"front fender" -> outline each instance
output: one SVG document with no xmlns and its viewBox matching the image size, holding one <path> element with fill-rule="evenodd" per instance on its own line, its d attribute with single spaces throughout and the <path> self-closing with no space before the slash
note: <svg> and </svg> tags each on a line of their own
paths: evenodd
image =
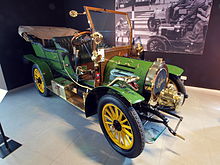
<svg viewBox="0 0 220 165">
<path fill-rule="evenodd" d="M 31 54 L 27 55 L 26 55 L 23 57 L 29 61 L 34 62 L 32 63 L 37 64 L 41 71 L 44 77 L 46 85 L 49 86 L 47 85 L 51 85 L 51 80 L 53 80 L 53 75 L 49 66 L 47 63 L 39 58 L 38 58 Z"/>
<path fill-rule="evenodd" d="M 128 87 L 123 88 L 115 86 L 109 86 L 108 88 L 112 89 L 115 92 L 119 94 L 125 98 L 130 104 L 135 104 L 145 100 L 145 98 L 138 93 Z"/>
<path fill-rule="evenodd" d="M 182 68 L 172 65 L 167 64 L 168 69 L 169 73 L 177 76 L 181 76 L 184 71 Z"/>
<path fill-rule="evenodd" d="M 86 99 L 85 104 L 85 111 L 86 117 L 92 116 L 93 115 L 97 113 L 97 109 L 99 101 L 100 98 L 106 94 L 108 94 L 117 95 L 121 97 L 125 103 L 126 104 L 135 104 L 145 100 L 145 98 L 133 90 L 127 87 L 123 88 L 114 86 L 102 86 L 94 89 L 90 92 L 89 93 Z"/>
</svg>

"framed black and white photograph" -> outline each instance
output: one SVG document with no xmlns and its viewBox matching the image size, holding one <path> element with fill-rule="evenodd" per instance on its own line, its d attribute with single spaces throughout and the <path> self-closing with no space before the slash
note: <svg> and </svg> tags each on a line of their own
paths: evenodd
<svg viewBox="0 0 220 165">
<path fill-rule="evenodd" d="M 133 40 L 137 42 L 141 42 L 144 47 L 145 51 L 156 52 L 186 53 L 187 54 L 203 54 L 203 51 L 205 43 L 208 26 L 213 0 L 115 0 L 115 10 L 120 11 L 127 12 L 131 20 L 133 29 Z M 116 42 L 122 43 L 127 41 L 128 35 L 126 29 L 126 24 L 124 20 L 115 18 L 117 19 L 115 28 L 116 32 Z"/>
</svg>

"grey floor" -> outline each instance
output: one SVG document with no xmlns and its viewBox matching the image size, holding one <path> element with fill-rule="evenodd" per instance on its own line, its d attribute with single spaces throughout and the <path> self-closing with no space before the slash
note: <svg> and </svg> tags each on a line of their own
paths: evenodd
<svg viewBox="0 0 220 165">
<path fill-rule="evenodd" d="M 134 159 L 125 158 L 114 151 L 110 146 L 104 137 L 101 131 L 97 120 L 97 116 L 86 119 L 83 112 L 75 108 L 57 96 L 53 96 L 49 98 L 44 98 L 38 94 L 32 85 L 31 85 L 11 91 L 6 97 L 0 105 L 0 120 L 4 128 L 6 135 L 15 140 L 23 144 L 20 148 L 4 159 L 0 159 L 0 165 L 64 165 L 87 164 L 91 165 L 100 164 L 119 165 L 123 164 L 166 165 L 195 165 L 220 165 L 220 92 L 205 90 L 194 88 L 188 88 L 189 98 L 181 109 L 180 114 L 184 116 L 184 120 L 179 129 L 179 133 L 185 137 L 187 141 L 183 141 L 175 137 L 169 135 L 167 131 L 154 144 L 150 145 L 146 144 L 144 151 L 140 156 Z"/>
</svg>

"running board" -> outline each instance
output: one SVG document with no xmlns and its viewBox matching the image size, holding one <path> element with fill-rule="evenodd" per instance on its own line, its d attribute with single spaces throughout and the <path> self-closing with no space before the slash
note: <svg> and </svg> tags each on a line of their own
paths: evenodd
<svg viewBox="0 0 220 165">
<path fill-rule="evenodd" d="M 52 92 L 66 101 L 72 105 L 83 111 L 84 111 L 84 105 L 83 92 L 78 89 L 76 85 L 72 82 L 62 77 L 60 77 L 51 81 L 51 86 L 47 86 L 48 89 Z M 80 93 L 82 96 L 82 97 L 79 95 Z"/>
</svg>

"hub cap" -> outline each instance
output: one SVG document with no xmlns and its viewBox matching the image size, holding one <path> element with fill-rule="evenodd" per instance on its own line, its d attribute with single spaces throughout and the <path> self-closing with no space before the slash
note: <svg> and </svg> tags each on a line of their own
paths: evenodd
<svg viewBox="0 0 220 165">
<path fill-rule="evenodd" d="M 132 129 L 130 124 L 127 118 L 123 112 L 116 106 L 113 104 L 107 104 L 103 107 L 102 114 L 102 118 L 105 129 L 107 133 L 113 142 L 118 146 L 123 149 L 127 150 L 132 148 L 134 142 L 134 138 Z"/>
<path fill-rule="evenodd" d="M 38 69 L 35 68 L 34 71 L 34 80 L 36 85 L 38 89 L 41 93 L 44 93 L 44 84 L 42 76 Z"/>
</svg>

